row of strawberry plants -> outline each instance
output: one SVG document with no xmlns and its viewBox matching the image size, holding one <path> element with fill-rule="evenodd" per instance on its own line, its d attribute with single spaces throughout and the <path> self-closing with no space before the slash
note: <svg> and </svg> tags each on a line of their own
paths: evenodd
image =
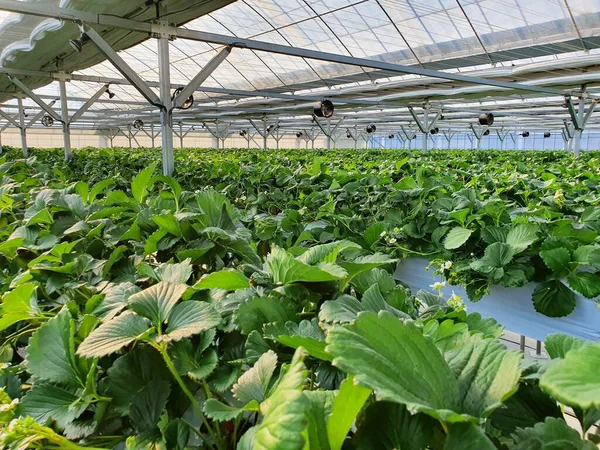
<svg viewBox="0 0 600 450">
<path fill-rule="evenodd" d="M 532 282 L 538 285 L 531 299 L 537 311 L 551 317 L 567 316 L 576 308 L 577 300 L 574 291 L 592 300 L 600 296 L 600 247 L 598 243 L 600 228 L 600 160 L 595 153 L 588 153 L 579 160 L 561 152 L 431 152 L 427 155 L 400 151 L 339 151 L 331 152 L 293 151 L 201 150 L 186 149 L 177 153 L 177 179 L 186 189 L 195 190 L 212 185 L 243 211 L 241 219 L 259 243 L 265 247 L 274 242 L 286 249 L 305 242 L 324 243 L 346 238 L 375 251 L 385 251 L 399 258 L 415 255 L 427 256 L 440 267 L 445 264 L 444 274 L 450 283 L 465 286 L 471 300 L 480 300 L 493 284 L 516 288 Z M 156 150 L 113 149 L 109 150 L 88 149 L 77 152 L 69 165 L 61 164 L 61 151 L 36 151 L 37 158 L 52 165 L 56 174 L 64 180 L 86 180 L 90 182 L 112 179 L 124 189 L 134 173 L 161 157 Z"/>
<path fill-rule="evenodd" d="M 285 248 L 274 242 L 253 240 L 253 233 L 244 223 L 245 214 L 212 188 L 188 192 L 174 179 L 155 175 L 152 164 L 133 178 L 128 192 L 116 189 L 111 179 L 94 184 L 60 181 L 54 168 L 29 160 L 0 161 L 0 291 L 3 299 L 0 314 L 0 443 L 6 449 L 250 449 L 509 449 L 594 449 L 600 438 L 593 432 L 584 437 L 563 419 L 563 406 L 571 406 L 586 433 L 600 416 L 600 379 L 595 366 L 600 356 L 600 346 L 560 335 L 550 336 L 545 346 L 553 361 L 525 364 L 520 353 L 506 350 L 498 340 L 503 328 L 493 320 L 465 312 L 464 306 L 427 292 L 411 293 L 391 276 L 396 260 L 391 252 L 378 252 L 365 242 L 337 239 L 321 243 L 307 239 Z"/>
</svg>

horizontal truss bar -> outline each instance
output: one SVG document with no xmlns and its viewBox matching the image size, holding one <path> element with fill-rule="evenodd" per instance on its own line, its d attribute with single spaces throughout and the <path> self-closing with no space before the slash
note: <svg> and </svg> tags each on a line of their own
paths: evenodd
<svg viewBox="0 0 600 450">
<path fill-rule="evenodd" d="M 162 34 L 167 33 L 172 36 L 179 38 L 278 54 L 374 69 L 407 74 L 412 74 L 444 79 L 458 82 L 488 86 L 497 88 L 556 95 L 565 95 L 562 91 L 558 90 L 509 82 L 466 76 L 454 73 L 449 73 L 373 60 L 353 57 L 259 41 L 194 30 L 190 30 L 143 22 L 106 15 L 63 8 L 52 7 L 35 3 L 28 3 L 15 0 L 0 0 L 0 9 L 13 12 L 87 23 L 90 24 L 125 29 L 151 34 L 155 33 Z"/>
</svg>

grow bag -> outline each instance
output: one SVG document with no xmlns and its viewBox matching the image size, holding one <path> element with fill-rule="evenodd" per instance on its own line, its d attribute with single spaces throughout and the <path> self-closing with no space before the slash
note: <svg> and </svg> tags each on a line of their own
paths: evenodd
<svg viewBox="0 0 600 450">
<path fill-rule="evenodd" d="M 478 312 L 484 317 L 492 317 L 509 330 L 541 341 L 545 340 L 548 335 L 554 333 L 564 333 L 575 337 L 592 341 L 600 341 L 600 312 L 595 301 L 587 299 L 576 293 L 577 305 L 574 311 L 568 316 L 561 318 L 550 318 L 535 311 L 531 298 L 536 283 L 530 283 L 521 288 L 507 288 L 500 286 L 492 286 L 489 295 L 484 296 L 479 302 L 470 302 L 464 287 L 447 285 L 441 290 L 445 298 L 449 298 L 453 292 L 462 298 L 469 312 Z M 442 281 L 440 275 L 433 274 L 433 270 L 426 270 L 430 260 L 424 258 L 411 258 L 400 261 L 395 274 L 396 279 L 408 285 L 415 293 L 419 290 L 434 291 L 430 286 L 437 281 Z"/>
</svg>

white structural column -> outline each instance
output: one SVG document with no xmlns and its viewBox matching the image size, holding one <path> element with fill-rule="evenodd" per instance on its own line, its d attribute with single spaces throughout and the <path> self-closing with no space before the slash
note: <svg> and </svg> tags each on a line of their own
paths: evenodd
<svg viewBox="0 0 600 450">
<path fill-rule="evenodd" d="M 579 97 L 578 105 L 578 109 L 576 110 L 570 97 L 566 99 L 567 108 L 568 108 L 574 128 L 574 132 L 570 144 L 574 153 L 575 157 L 579 156 L 581 148 L 581 139 L 583 131 L 597 104 L 597 99 L 592 100 L 587 112 L 585 110 L 585 99 L 583 95 L 585 92 L 585 88 L 582 88 L 582 96 Z M 567 125 L 567 132 L 569 131 Z"/>
<path fill-rule="evenodd" d="M 17 78 L 13 77 L 9 77 L 9 80 L 32 100 L 37 104 L 49 115 L 56 121 L 63 121 L 59 115 L 36 94 Z M 28 155 L 26 139 L 26 132 L 25 115 L 22 100 L 22 95 L 18 94 L 19 122 L 19 127 L 21 130 L 22 145 L 23 149 L 23 154 L 25 157 Z"/>
<path fill-rule="evenodd" d="M 173 130 L 173 114 L 171 104 L 170 62 L 169 51 L 169 36 L 164 34 L 159 37 L 158 42 L 159 71 L 160 93 L 160 98 L 163 106 L 161 108 L 161 131 L 163 159 L 163 175 L 168 176 L 172 176 L 174 172 Z"/>
<path fill-rule="evenodd" d="M 278 128 L 279 124 L 277 120 L 276 124 L 268 125 L 268 120 L 266 116 L 263 116 L 262 121 L 262 127 L 256 124 L 254 120 L 249 119 L 249 121 L 256 131 L 263 139 L 263 150 L 268 150 L 268 137 L 272 135 Z"/>
<path fill-rule="evenodd" d="M 212 135 L 213 139 L 213 147 L 219 150 L 221 143 L 224 145 L 226 139 L 231 133 L 229 130 L 232 124 L 229 124 L 224 128 L 220 130 L 219 127 L 220 122 L 217 119 L 215 122 L 215 130 L 212 130 L 209 125 L 205 122 L 203 122 L 204 128 Z"/>
<path fill-rule="evenodd" d="M 240 136 L 244 138 L 247 142 L 247 149 L 250 149 L 250 142 L 254 140 L 254 134 L 251 134 L 250 129 L 246 129 L 241 132 L 240 131 Z"/>
<path fill-rule="evenodd" d="M 419 129 L 423 134 L 423 152 L 427 152 L 428 142 L 428 138 L 431 131 L 435 126 L 443 111 L 438 111 L 434 118 L 431 121 L 430 116 L 430 112 L 431 106 L 427 102 L 423 107 L 424 112 L 423 119 L 419 118 L 417 114 L 412 107 L 408 108 L 411 115 L 415 121 Z"/>
<path fill-rule="evenodd" d="M 347 138 L 351 138 L 354 142 L 354 149 L 356 150 L 358 147 L 358 141 L 360 136 L 358 131 L 358 127 L 355 125 L 353 130 L 352 131 L 348 128 L 346 128 L 346 134 Z"/>
<path fill-rule="evenodd" d="M 332 128 L 331 118 L 326 118 L 326 127 L 323 126 L 318 119 L 318 117 L 313 114 L 313 119 L 327 139 L 326 140 L 327 150 L 331 150 L 332 136 L 343 122 L 346 117 L 342 117 Z"/>
<path fill-rule="evenodd" d="M 184 132 L 183 129 L 183 123 L 181 122 L 180 121 L 178 125 L 179 131 L 173 130 L 174 132 L 180 140 L 180 148 L 184 148 L 184 138 L 194 129 L 193 127 Z"/>
<path fill-rule="evenodd" d="M 396 136 L 397 138 L 400 142 L 400 148 L 403 149 L 405 148 L 406 142 L 406 137 L 402 134 L 398 133 Z"/>
<path fill-rule="evenodd" d="M 275 131 L 274 138 L 276 142 L 276 149 L 279 150 L 280 148 L 280 143 L 281 139 L 285 136 L 285 133 L 280 133 L 279 126 L 276 126 Z"/>
<path fill-rule="evenodd" d="M 151 129 L 149 133 L 146 129 L 142 129 L 142 130 L 151 140 L 151 144 L 152 148 L 155 148 L 155 141 L 156 137 L 160 134 L 159 132 L 155 132 L 154 128 L 154 124 L 151 124 Z"/>
<path fill-rule="evenodd" d="M 63 78 L 59 82 L 60 90 L 61 110 L 62 122 L 64 145 L 64 152 L 65 158 L 68 162 L 71 158 L 71 153 L 70 122 L 69 117 L 68 104 L 68 100 L 66 86 L 66 82 Z"/>
<path fill-rule="evenodd" d="M 473 123 L 469 124 L 471 129 L 477 140 L 477 150 L 480 150 L 481 146 L 481 140 L 482 138 L 489 129 L 489 127 L 488 126 L 484 126 L 478 123 L 474 125 Z"/>
<path fill-rule="evenodd" d="M 429 108 L 425 108 L 424 113 L 424 118 L 423 123 L 425 126 L 423 130 L 422 129 L 423 135 L 423 153 L 427 152 L 428 146 L 428 142 L 429 130 L 427 127 L 428 118 L 429 114 Z M 418 117 L 414 116 L 418 123 L 419 123 Z"/>
<path fill-rule="evenodd" d="M 509 130 L 504 130 L 504 127 L 501 128 L 496 130 L 497 135 L 499 140 L 500 140 L 500 150 L 504 150 L 504 142 L 506 138 L 509 133 Z"/>
<path fill-rule="evenodd" d="M 470 146 L 470 150 L 473 150 L 474 146 L 474 141 L 475 137 L 471 134 L 467 133 L 466 135 L 468 139 L 469 140 L 471 145 Z"/>
<path fill-rule="evenodd" d="M 579 98 L 578 112 L 577 117 L 579 125 L 575 132 L 574 153 L 577 158 L 580 153 L 581 143 L 581 139 L 583 131 L 585 124 L 584 119 L 585 107 L 585 103 L 582 97 Z"/>
<path fill-rule="evenodd" d="M 571 132 L 569 126 L 565 122 L 565 127 L 561 130 L 561 134 L 563 141 L 563 151 L 569 151 L 569 147 L 570 141 L 572 137 Z"/>
<path fill-rule="evenodd" d="M 19 115 L 19 126 L 20 130 L 21 138 L 22 151 L 23 157 L 28 157 L 28 150 L 26 133 L 25 120 L 25 113 L 23 107 L 23 99 L 21 94 L 17 98 L 18 103 Z"/>
<path fill-rule="evenodd" d="M 447 147 L 449 151 L 451 147 L 451 143 L 452 139 L 456 133 L 456 131 L 453 131 L 449 130 L 447 131 L 443 131 L 443 134 L 447 141 Z"/>
<path fill-rule="evenodd" d="M 311 147 L 314 151 L 315 147 L 315 141 L 318 137 L 319 136 L 319 132 L 318 131 L 311 128 L 309 132 L 309 130 L 303 130 L 303 134 L 307 137 L 307 149 L 308 147 L 308 142 L 310 139 L 311 145 Z"/>
<path fill-rule="evenodd" d="M 409 129 L 411 128 L 406 129 L 404 128 L 406 127 L 402 126 L 400 127 L 402 132 L 406 138 L 408 143 L 408 149 L 412 151 L 412 140 L 415 138 L 417 131 L 413 130 Z"/>
<path fill-rule="evenodd" d="M 169 39 L 173 36 L 170 32 L 177 31 L 169 26 L 168 22 L 162 21 L 154 30 L 158 40 L 159 78 L 160 99 L 150 87 L 112 48 L 91 26 L 84 26 L 84 31 L 100 51 L 136 90 L 152 105 L 161 109 L 161 131 L 163 155 L 163 174 L 169 176 L 174 173 L 173 130 L 173 109 L 183 105 L 189 97 L 200 85 L 227 57 L 231 51 L 230 46 L 222 50 L 199 72 L 173 101 L 171 93 L 170 72 Z"/>
</svg>

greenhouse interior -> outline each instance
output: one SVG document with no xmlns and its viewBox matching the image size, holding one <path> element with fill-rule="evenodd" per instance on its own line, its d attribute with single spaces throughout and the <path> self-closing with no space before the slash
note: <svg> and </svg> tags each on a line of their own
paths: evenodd
<svg viewBox="0 0 600 450">
<path fill-rule="evenodd" d="M 600 110 L 600 0 L 0 0 L 0 449 L 13 450 L 591 450 L 600 448 Z"/>
</svg>

